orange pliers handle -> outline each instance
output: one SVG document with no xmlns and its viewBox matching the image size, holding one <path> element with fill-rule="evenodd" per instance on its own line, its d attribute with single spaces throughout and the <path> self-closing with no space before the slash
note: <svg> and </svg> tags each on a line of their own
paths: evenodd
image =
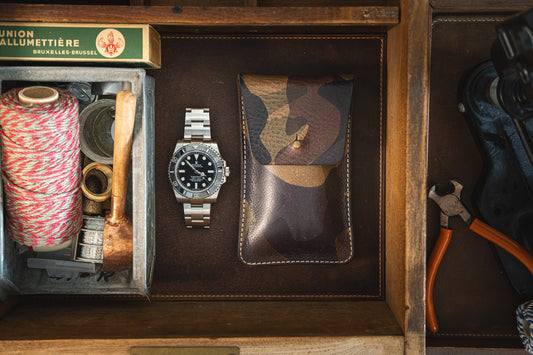
<svg viewBox="0 0 533 355">
<path fill-rule="evenodd" d="M 472 223 L 469 228 L 481 236 L 501 247 L 513 255 L 533 274 L 533 255 L 525 248 L 523 246 L 487 224 L 476 218 Z"/>
<path fill-rule="evenodd" d="M 426 286 L 426 309 L 427 327 L 430 332 L 435 333 L 439 330 L 434 309 L 433 300 L 433 287 L 437 271 L 446 250 L 450 242 L 453 230 L 441 227 L 439 237 L 433 250 L 430 257 L 427 271 Z M 533 274 L 533 255 L 521 245 L 508 237 L 502 233 L 476 218 L 468 227 L 477 234 L 501 247 L 505 250 L 510 253 L 526 266 L 529 271 Z"/>
<path fill-rule="evenodd" d="M 450 242 L 452 235 L 452 230 L 447 228 L 441 227 L 439 236 L 430 257 L 427 270 L 426 285 L 426 311 L 427 327 L 430 332 L 435 333 L 438 331 L 438 327 L 433 302 L 433 289 L 437 271 Z"/>
</svg>

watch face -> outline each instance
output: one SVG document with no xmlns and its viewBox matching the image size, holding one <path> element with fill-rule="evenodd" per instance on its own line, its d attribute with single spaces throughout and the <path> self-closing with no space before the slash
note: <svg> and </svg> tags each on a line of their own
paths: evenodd
<svg viewBox="0 0 533 355">
<path fill-rule="evenodd" d="M 196 145 L 188 144 L 178 149 L 173 155 L 170 162 L 168 171 L 170 180 L 173 187 L 178 194 L 185 198 L 196 199 L 203 198 L 214 194 L 225 180 L 224 170 L 225 166 L 225 162 L 215 150 L 206 145 Z"/>
<path fill-rule="evenodd" d="M 185 189 L 193 191 L 200 191 L 208 189 L 215 182 L 216 168 L 214 161 L 210 156 L 202 152 L 196 151 L 194 152 L 186 153 L 180 157 L 177 163 L 176 170 L 177 180 L 180 185 Z"/>
</svg>

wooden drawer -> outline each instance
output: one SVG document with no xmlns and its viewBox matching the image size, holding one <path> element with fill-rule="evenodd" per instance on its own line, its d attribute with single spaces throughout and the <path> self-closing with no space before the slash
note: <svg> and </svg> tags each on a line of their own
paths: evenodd
<svg viewBox="0 0 533 355">
<path fill-rule="evenodd" d="M 14 352 L 71 350 L 100 353 L 102 349 L 126 354 L 133 346 L 236 346 L 244 353 L 321 353 L 329 351 L 339 353 L 423 353 L 425 348 L 424 317 L 425 213 L 427 156 L 427 140 L 429 5 L 426 1 L 405 0 L 394 6 L 374 6 L 375 0 L 358 7 L 230 7 L 218 8 L 151 6 L 109 6 L 103 7 L 60 5 L 3 5 L 0 21 L 21 21 L 135 23 L 152 24 L 164 38 L 202 36 L 206 38 L 219 36 L 270 37 L 277 41 L 310 40 L 319 36 L 326 38 L 374 38 L 380 42 L 382 86 L 374 100 L 381 100 L 381 166 L 383 179 L 380 189 L 382 248 L 379 253 L 384 262 L 379 275 L 382 288 L 372 297 L 339 297 L 305 297 L 303 293 L 294 297 L 239 297 L 201 298 L 168 297 L 162 293 L 149 304 L 144 301 L 104 298 L 13 297 L 1 305 L 1 350 Z M 157 93 L 157 81 L 164 75 L 154 72 L 157 100 L 173 99 L 170 93 Z M 163 71 L 166 62 L 185 53 L 177 50 L 163 58 Z M 353 62 L 364 54 L 353 51 Z M 160 280 L 156 261 L 155 281 Z M 167 175 L 156 167 L 156 175 Z M 156 132 L 159 117 L 156 109 Z M 156 242 L 160 234 L 156 226 Z"/>
</svg>

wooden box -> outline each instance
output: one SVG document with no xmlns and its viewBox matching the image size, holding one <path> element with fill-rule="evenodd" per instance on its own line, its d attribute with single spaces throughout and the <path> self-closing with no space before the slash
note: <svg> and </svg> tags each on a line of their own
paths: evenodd
<svg viewBox="0 0 533 355">
<path fill-rule="evenodd" d="M 484 162 L 484 153 L 478 144 L 464 112 L 459 106 L 467 78 L 478 65 L 491 59 L 491 48 L 497 39 L 496 25 L 519 11 L 527 10 L 532 4 L 526 1 L 515 1 L 503 3 L 495 1 L 475 1 L 463 2 L 434 0 L 432 4 L 431 24 L 430 79 L 430 98 L 428 124 L 428 186 L 454 178 L 464 185 L 462 200 L 473 215 L 483 218 L 475 202 L 475 190 L 482 186 L 483 180 L 488 174 L 488 167 Z M 504 352 L 503 348 L 517 348 L 517 354 L 522 346 L 516 325 L 516 308 L 524 301 L 513 288 L 493 244 L 473 232 L 460 219 L 451 223 L 454 235 L 438 271 L 434 291 L 434 303 L 440 330 L 435 334 L 427 333 L 427 347 L 436 353 L 441 346 L 497 348 L 499 352 Z M 427 255 L 434 247 L 439 231 L 439 209 L 432 201 L 427 204 Z"/>
<path fill-rule="evenodd" d="M 164 39 L 177 35 L 181 40 L 201 36 L 205 39 L 237 36 L 276 37 L 276 41 L 307 40 L 311 37 L 380 37 L 383 44 L 382 142 L 383 166 L 382 202 L 383 265 L 379 297 L 294 297 L 188 297 L 155 293 L 151 303 L 136 300 L 101 298 L 13 297 L 1 305 L 0 334 L 2 352 L 25 353 L 32 351 L 103 353 L 126 353 L 137 347 L 238 347 L 243 354 L 273 353 L 420 354 L 426 351 L 425 315 L 426 211 L 429 148 L 434 142 L 428 141 L 430 74 L 432 19 L 439 12 L 517 11 L 525 5 L 509 6 L 497 1 L 470 1 L 462 5 L 450 0 L 428 1 L 407 0 L 391 1 L 352 1 L 347 7 L 282 7 L 276 0 L 247 4 L 226 2 L 229 7 L 109 6 L 103 7 L 74 5 L 2 5 L 0 21 L 88 23 L 139 23 L 152 25 L 162 35 L 162 70 L 175 58 L 187 56 L 187 48 L 176 47 L 170 54 Z M 162 94 L 157 91 L 158 79 L 166 72 L 156 73 L 156 106 L 164 100 L 172 100 L 173 87 L 221 84 L 214 80 L 208 83 L 177 82 Z M 450 337 L 435 345 L 458 345 Z M 156 267 L 154 288 L 163 280 Z M 473 346 L 484 346 L 488 344 L 474 341 Z M 156 233 L 166 233 L 163 229 L 156 227 Z M 353 58 L 364 55 L 353 51 Z M 308 5 L 298 1 L 293 6 Z M 156 175 L 165 173 L 158 170 L 156 163 Z"/>
</svg>

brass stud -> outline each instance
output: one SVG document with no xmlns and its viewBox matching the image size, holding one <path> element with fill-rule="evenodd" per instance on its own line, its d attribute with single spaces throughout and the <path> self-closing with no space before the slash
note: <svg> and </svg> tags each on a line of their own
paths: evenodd
<svg viewBox="0 0 533 355">
<path fill-rule="evenodd" d="M 297 134 L 296 137 L 292 144 L 295 149 L 297 149 L 301 148 L 302 144 L 302 142 L 303 141 L 299 140 L 299 136 Z"/>
</svg>

